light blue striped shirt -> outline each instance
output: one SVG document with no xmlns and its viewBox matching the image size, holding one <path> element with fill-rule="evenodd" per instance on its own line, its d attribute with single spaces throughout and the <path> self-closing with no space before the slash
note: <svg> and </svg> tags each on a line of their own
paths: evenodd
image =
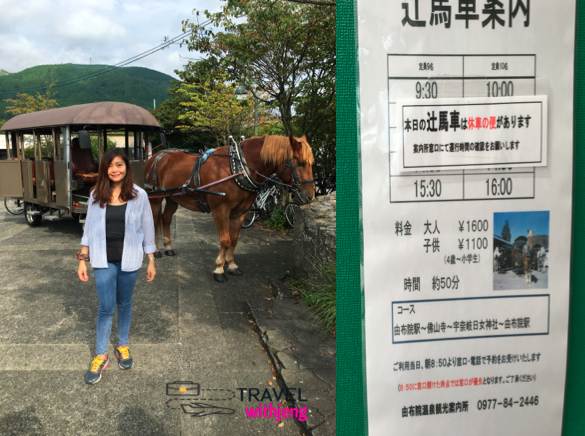
<svg viewBox="0 0 585 436">
<path fill-rule="evenodd" d="M 121 267 L 122 271 L 137 271 L 142 265 L 143 255 L 156 252 L 154 220 L 146 191 L 134 184 L 134 188 L 138 193 L 136 197 L 128 202 L 125 215 L 125 225 L 124 244 Z M 99 203 L 94 203 L 93 191 L 89 199 L 83 237 L 80 244 L 84 246 L 89 246 L 90 262 L 93 268 L 107 268 L 106 227 L 106 207 L 101 208 Z"/>
</svg>

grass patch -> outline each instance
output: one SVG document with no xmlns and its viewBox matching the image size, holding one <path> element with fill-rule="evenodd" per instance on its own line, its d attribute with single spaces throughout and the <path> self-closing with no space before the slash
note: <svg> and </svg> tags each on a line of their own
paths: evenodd
<svg viewBox="0 0 585 436">
<path fill-rule="evenodd" d="M 276 209 L 272 214 L 266 221 L 266 225 L 269 229 L 274 230 L 285 230 L 286 223 L 286 219 L 284 213 L 282 209 Z"/>
<path fill-rule="evenodd" d="M 336 268 L 335 264 L 325 264 L 318 261 L 315 265 L 316 274 L 313 279 L 303 280 L 299 280 L 293 277 L 288 277 L 288 285 L 292 289 L 294 294 L 302 297 L 308 304 L 310 309 L 322 323 L 325 330 L 335 336 L 336 328 Z"/>
</svg>

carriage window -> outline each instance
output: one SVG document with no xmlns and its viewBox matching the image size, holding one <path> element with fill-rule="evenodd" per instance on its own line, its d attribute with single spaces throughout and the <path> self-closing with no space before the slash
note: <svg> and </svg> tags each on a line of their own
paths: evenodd
<svg viewBox="0 0 585 436">
<path fill-rule="evenodd" d="M 34 146 L 33 135 L 29 134 L 24 134 L 22 140 L 23 140 L 24 148 L 24 154 L 27 159 L 34 159 L 35 155 L 34 154 Z"/>
<path fill-rule="evenodd" d="M 54 156 L 54 147 L 52 134 L 42 134 L 41 136 L 40 134 L 41 154 L 41 158 L 53 158 Z"/>
</svg>

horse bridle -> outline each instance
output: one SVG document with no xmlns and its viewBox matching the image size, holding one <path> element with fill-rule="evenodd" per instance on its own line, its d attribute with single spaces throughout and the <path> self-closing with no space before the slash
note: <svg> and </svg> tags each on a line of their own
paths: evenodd
<svg viewBox="0 0 585 436">
<path fill-rule="evenodd" d="M 297 195 L 299 199 L 303 199 L 300 194 L 300 189 L 299 189 L 301 185 L 310 183 L 314 183 L 314 179 L 312 180 L 300 180 L 300 179 L 294 170 L 291 159 L 287 159 L 285 165 L 279 178 L 281 181 L 284 174 L 287 169 L 291 170 L 293 182 L 290 186 L 283 183 L 284 187 L 285 185 L 289 191 L 289 192 L 293 192 Z"/>
<path fill-rule="evenodd" d="M 294 170 L 290 157 L 286 162 L 282 172 L 279 178 L 280 181 L 273 180 L 274 183 L 280 184 L 285 187 L 287 191 L 292 192 L 296 194 L 298 198 L 302 200 L 300 189 L 299 189 L 301 185 L 309 183 L 314 183 L 314 179 L 312 180 L 300 180 L 300 179 Z M 265 176 L 247 164 L 243 158 L 238 153 L 237 160 L 239 160 L 243 167 L 246 167 L 261 177 L 265 179 L 269 179 L 270 177 Z M 282 177 L 287 169 L 291 170 L 293 181 L 292 185 L 288 185 L 282 181 Z M 235 146 L 236 149 L 239 149 L 238 144 L 231 135 L 229 137 Z M 243 141 L 243 137 L 241 137 L 241 143 Z"/>
</svg>

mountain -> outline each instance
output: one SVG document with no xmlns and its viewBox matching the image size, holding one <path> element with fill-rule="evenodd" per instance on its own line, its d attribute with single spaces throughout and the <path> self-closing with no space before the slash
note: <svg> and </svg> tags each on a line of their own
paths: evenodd
<svg viewBox="0 0 585 436">
<path fill-rule="evenodd" d="M 176 80 L 169 75 L 142 67 L 125 67 L 91 78 L 84 78 L 71 84 L 63 86 L 58 85 L 86 75 L 96 73 L 108 67 L 104 65 L 93 65 L 63 64 L 61 65 L 45 65 L 32 67 L 17 73 L 7 73 L 0 69 L 0 119 L 8 119 L 13 116 L 5 112 L 7 104 L 4 100 L 16 98 L 15 94 L 6 91 L 20 91 L 34 95 L 34 89 L 44 86 L 47 81 L 58 80 L 52 91 L 58 92 L 55 97 L 60 107 L 64 107 L 79 104 L 107 101 L 116 101 L 130 103 L 148 109 L 153 109 L 153 98 L 158 106 L 170 97 L 166 90 L 172 86 L 171 81 Z"/>
</svg>

